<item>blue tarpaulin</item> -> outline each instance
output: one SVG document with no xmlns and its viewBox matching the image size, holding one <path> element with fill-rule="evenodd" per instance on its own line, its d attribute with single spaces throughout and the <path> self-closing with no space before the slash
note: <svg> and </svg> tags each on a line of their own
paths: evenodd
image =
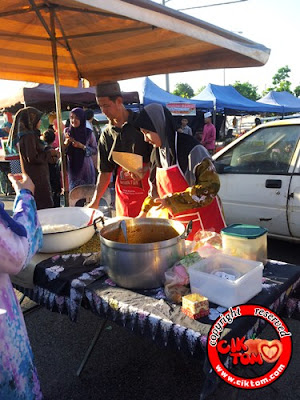
<svg viewBox="0 0 300 400">
<path fill-rule="evenodd" d="M 287 113 L 300 112 L 300 99 L 296 97 L 290 93 L 285 91 L 279 92 L 275 91 L 271 91 L 265 96 L 259 100 L 258 101 L 266 104 L 273 105 L 281 107 L 283 115 L 285 113 Z"/>
<path fill-rule="evenodd" d="M 208 84 L 204 90 L 199 94 L 193 98 L 193 100 L 212 101 L 214 105 L 214 109 L 218 112 L 223 112 L 227 114 L 237 115 L 242 114 L 269 112 L 282 113 L 282 108 L 276 105 L 273 105 L 255 102 L 241 95 L 234 87 L 230 86 L 221 86 L 213 84 Z"/>
<path fill-rule="evenodd" d="M 196 104 L 196 108 L 203 110 L 209 110 L 213 109 L 213 102 L 210 100 L 193 100 L 174 95 L 164 90 L 158 86 L 152 81 L 147 77 L 143 83 L 141 103 L 145 105 L 152 103 L 157 103 L 161 104 L 165 106 L 168 103 L 179 103 L 177 102 L 185 103 L 189 103 Z"/>
</svg>

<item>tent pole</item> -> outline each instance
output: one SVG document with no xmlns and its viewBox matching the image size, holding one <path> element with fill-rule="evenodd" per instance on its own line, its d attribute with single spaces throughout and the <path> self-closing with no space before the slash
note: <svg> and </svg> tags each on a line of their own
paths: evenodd
<svg viewBox="0 0 300 400">
<path fill-rule="evenodd" d="M 61 101 L 60 96 L 59 77 L 58 73 L 57 52 L 57 48 L 55 28 L 55 20 L 54 9 L 50 8 L 50 21 L 52 37 L 51 38 L 52 53 L 54 76 L 54 85 L 56 108 L 56 115 L 58 132 L 59 140 L 59 145 L 61 156 L 61 172 L 63 179 L 64 203 L 67 208 L 69 205 L 69 195 L 67 177 L 66 170 L 66 156 L 64 150 L 63 137 L 63 133 L 61 128 L 62 124 Z"/>
</svg>

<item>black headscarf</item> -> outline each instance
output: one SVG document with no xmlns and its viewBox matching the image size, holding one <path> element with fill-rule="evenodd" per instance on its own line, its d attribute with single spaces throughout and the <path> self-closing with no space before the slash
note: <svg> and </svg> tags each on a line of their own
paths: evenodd
<svg viewBox="0 0 300 400">
<path fill-rule="evenodd" d="M 176 128 L 175 121 L 172 115 L 168 109 L 159 104 L 154 103 L 146 106 L 144 108 L 140 113 L 138 117 L 135 122 L 135 126 L 140 129 L 145 129 L 154 132 L 158 134 L 161 140 L 162 144 L 160 148 L 156 148 L 155 151 L 157 155 L 158 161 L 159 166 L 163 166 L 164 161 L 169 166 L 176 164 L 175 138 Z"/>
<path fill-rule="evenodd" d="M 80 121 L 80 125 L 76 128 L 71 125 L 64 131 L 77 141 L 85 145 L 86 145 L 88 134 L 92 131 L 88 128 L 86 128 L 86 118 L 85 111 L 80 108 L 75 108 L 70 111 L 78 117 Z M 82 167 L 84 160 L 85 156 L 85 152 L 81 149 L 73 147 L 70 143 L 67 152 L 69 159 L 69 166 L 72 171 L 76 173 L 80 171 Z"/>
<path fill-rule="evenodd" d="M 194 185 L 196 180 L 195 173 L 196 166 L 200 164 L 205 158 L 211 158 L 206 149 L 192 136 L 181 133 L 176 133 L 176 128 L 175 121 L 170 111 L 161 105 L 157 104 L 151 104 L 146 106 L 141 112 L 135 123 L 136 127 L 154 132 L 160 136 L 162 143 L 161 148 L 154 148 L 151 157 L 152 166 L 151 169 L 151 181 L 154 183 L 156 166 L 166 168 L 178 164 L 187 181 L 190 186 Z M 177 134 L 177 152 L 176 154 L 175 142 Z"/>
</svg>

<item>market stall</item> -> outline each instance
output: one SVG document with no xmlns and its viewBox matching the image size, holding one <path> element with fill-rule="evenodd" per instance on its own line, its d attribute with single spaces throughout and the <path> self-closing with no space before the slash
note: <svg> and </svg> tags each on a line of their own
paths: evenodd
<svg viewBox="0 0 300 400">
<path fill-rule="evenodd" d="M 206 376 L 206 382 L 203 387 L 202 398 L 206 396 L 212 383 L 214 388 L 219 382 L 211 369 L 206 357 L 207 338 L 211 327 L 214 322 L 227 308 L 209 300 L 209 312 L 194 319 L 184 313 L 180 302 L 171 301 L 166 295 L 166 291 L 163 284 L 153 289 L 136 289 L 126 288 L 116 284 L 112 278 L 112 271 L 100 262 L 96 252 L 104 242 L 100 232 L 100 237 L 96 234 L 86 243 L 82 247 L 57 254 L 40 253 L 35 256 L 27 270 L 12 279 L 15 287 L 37 303 L 51 311 L 68 315 L 71 320 L 75 322 L 80 314 L 81 307 L 91 310 L 94 314 L 105 320 L 96 332 L 91 345 L 84 359 L 77 372 L 80 375 L 91 351 L 102 331 L 105 321 L 111 320 L 135 333 L 149 338 L 158 344 L 182 351 L 200 359 L 203 363 Z M 300 287 L 300 266 L 293 265 L 273 260 L 266 260 L 262 275 L 260 279 L 261 290 L 246 303 L 270 308 L 273 312 L 280 313 L 285 309 L 290 316 L 298 305 L 297 300 L 292 298 L 294 291 Z M 236 337 L 250 337 L 261 332 L 265 325 L 265 320 L 245 317 L 235 321 L 225 329 L 223 338 L 227 340 Z M 121 227 L 118 232 L 120 244 L 128 248 Z M 124 258 L 123 264 L 120 260 L 117 265 L 124 270 L 125 275 L 129 270 Z M 109 227 L 121 222 L 107 219 L 106 223 L 109 232 Z M 135 267 L 135 273 L 140 270 L 138 263 Z M 189 255 L 193 263 L 196 256 Z M 131 281 L 131 285 L 136 285 L 136 281 Z M 114 243 L 111 236 L 108 240 Z M 91 258 L 95 261 L 87 263 Z M 140 268 L 147 268 L 146 264 Z M 260 258 L 262 253 L 257 252 Z"/>
<path fill-rule="evenodd" d="M 292 94 L 288 92 L 284 91 L 280 92 L 275 91 L 271 91 L 256 102 L 260 103 L 269 104 L 269 105 L 276 106 L 281 108 L 281 113 L 283 114 L 292 113 L 296 113 L 300 112 L 300 99 Z"/>
<path fill-rule="evenodd" d="M 206 367 L 207 381 L 217 384 L 216 378 L 212 372 L 208 372 L 210 368 L 206 361 L 206 348 L 207 336 L 214 319 L 222 313 L 224 309 L 215 304 L 210 303 L 211 315 L 200 320 L 192 320 L 180 311 L 180 305 L 169 303 L 166 299 L 162 288 L 144 291 L 134 291 L 118 287 L 98 268 L 93 268 L 88 272 L 81 272 L 71 277 L 65 281 L 64 291 L 58 291 L 54 281 L 50 290 L 49 283 L 45 277 L 45 266 L 51 267 L 52 261 L 48 260 L 36 266 L 35 283 L 32 289 L 27 289 L 19 285 L 14 286 L 34 301 L 52 311 L 68 314 L 71 319 L 76 319 L 80 311 L 81 306 L 90 310 L 96 315 L 107 320 L 111 320 L 135 333 L 146 337 L 163 346 L 168 346 L 178 351 L 182 351 L 196 357 L 200 358 Z M 264 280 L 262 292 L 253 298 L 249 303 L 265 306 L 278 313 L 286 307 L 291 313 L 294 306 L 293 301 L 289 302 L 289 296 L 300 284 L 300 266 L 291 265 L 274 261 L 269 261 L 264 270 Z M 244 335 L 248 338 L 260 333 L 265 325 L 265 321 L 254 321 L 251 317 L 238 320 L 226 332 L 225 339 Z M 81 255 L 72 256 L 76 265 L 81 264 L 85 257 Z M 55 260 L 55 265 L 62 265 L 66 263 L 66 256 Z M 102 329 L 95 332 L 94 343 L 96 342 Z M 79 376 L 85 364 L 82 364 L 77 372 Z M 82 284 L 78 287 L 78 279 Z M 204 387 L 204 394 L 208 388 Z"/>
<path fill-rule="evenodd" d="M 101 81 L 114 79 L 118 80 L 163 73 L 227 67 L 244 67 L 264 65 L 269 57 L 270 50 L 262 45 L 230 32 L 153 2 L 142 0 L 129 1 L 113 0 L 109 2 L 103 0 L 89 1 L 70 0 L 67 4 L 60 0 L 49 2 L 44 0 L 37 2 L 33 0 L 11 0 L 6 2 L 0 14 L 3 30 L 1 34 L 0 47 L 2 58 L 0 69 L 2 79 L 9 79 L 54 84 L 57 119 L 61 150 L 62 148 L 60 85 L 78 87 L 78 82 L 82 79 L 88 80 L 91 86 Z M 68 198 L 66 170 L 66 156 L 61 151 L 62 163 L 63 185 L 65 192 L 65 204 L 68 205 Z M 9 50 L 6 44 L 9 40 Z"/>
</svg>

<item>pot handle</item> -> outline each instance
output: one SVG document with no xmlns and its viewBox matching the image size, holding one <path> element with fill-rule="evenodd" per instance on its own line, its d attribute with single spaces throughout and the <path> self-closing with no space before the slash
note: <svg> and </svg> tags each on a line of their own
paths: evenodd
<svg viewBox="0 0 300 400">
<path fill-rule="evenodd" d="M 105 223 L 103 216 L 100 216 L 96 218 L 95 219 L 93 222 L 94 228 L 97 233 L 97 222 L 101 221 L 101 222 L 104 227 Z"/>
<path fill-rule="evenodd" d="M 193 223 L 193 222 L 194 221 L 190 220 L 186 227 L 184 232 L 181 236 L 182 239 L 186 239 L 190 233 L 192 229 Z"/>
</svg>

